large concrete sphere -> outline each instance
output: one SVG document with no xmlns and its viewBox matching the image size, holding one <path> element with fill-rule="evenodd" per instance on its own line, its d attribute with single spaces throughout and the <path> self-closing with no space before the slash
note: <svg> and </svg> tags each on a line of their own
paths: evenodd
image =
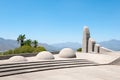
<svg viewBox="0 0 120 80">
<path fill-rule="evenodd" d="M 47 51 L 42 51 L 44 52 L 39 52 L 36 57 L 37 59 L 44 60 L 54 59 L 54 58 L 53 54 Z"/>
<path fill-rule="evenodd" d="M 70 48 L 65 48 L 61 50 L 59 54 L 59 57 L 64 58 L 75 58 L 76 56 L 75 51 L 74 51 Z"/>
<path fill-rule="evenodd" d="M 13 62 L 23 62 L 28 60 L 24 57 L 22 56 L 14 56 L 8 59 L 10 60 L 8 61 Z"/>
</svg>

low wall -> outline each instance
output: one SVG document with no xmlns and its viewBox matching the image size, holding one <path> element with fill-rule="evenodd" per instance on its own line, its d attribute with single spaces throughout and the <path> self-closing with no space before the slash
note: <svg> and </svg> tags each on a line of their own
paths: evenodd
<svg viewBox="0 0 120 80">
<path fill-rule="evenodd" d="M 0 56 L 0 60 L 8 59 L 13 56 L 19 56 L 30 57 L 35 56 L 39 53 L 20 53 L 22 54 L 18 54 L 6 55 Z M 60 52 L 58 51 L 56 52 L 50 52 L 53 54 L 58 54 Z"/>
</svg>

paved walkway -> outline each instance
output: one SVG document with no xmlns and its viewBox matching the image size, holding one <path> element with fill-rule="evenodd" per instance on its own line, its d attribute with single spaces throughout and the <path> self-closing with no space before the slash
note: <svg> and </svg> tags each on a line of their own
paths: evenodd
<svg viewBox="0 0 120 80">
<path fill-rule="evenodd" d="M 42 71 L 29 73 L 16 75 L 3 77 L 0 77 L 0 80 L 120 80 L 120 66 L 110 65 L 107 65 L 103 66 L 94 66 L 82 67 L 72 68 L 62 69 L 58 69 L 46 71 Z"/>
</svg>

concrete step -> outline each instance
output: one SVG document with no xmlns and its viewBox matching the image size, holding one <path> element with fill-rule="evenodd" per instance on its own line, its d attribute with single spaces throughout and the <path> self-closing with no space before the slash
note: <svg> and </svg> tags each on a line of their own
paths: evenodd
<svg viewBox="0 0 120 80">
<path fill-rule="evenodd" d="M 25 73 L 27 73 L 39 71 L 49 70 L 58 69 L 65 68 L 76 67 L 91 66 L 96 66 L 97 64 L 87 61 L 85 62 L 84 60 L 83 62 L 78 60 L 71 60 L 67 62 L 63 61 L 53 61 L 53 64 L 50 60 L 50 65 L 48 60 L 48 63 L 44 64 L 41 64 L 46 62 L 41 62 L 40 66 L 39 64 L 36 65 L 32 63 L 33 64 L 27 63 L 29 64 L 31 64 L 26 66 L 25 67 L 25 63 L 24 66 L 20 66 L 7 68 L 0 69 L 0 77 L 8 76 L 13 75 Z"/>
<path fill-rule="evenodd" d="M 88 62 L 87 60 L 83 60 L 77 59 L 75 60 L 61 60 L 57 61 L 59 60 L 50 61 L 46 61 L 32 62 L 20 63 L 16 63 L 4 65 L 0 65 L 0 69 L 8 68 L 19 67 L 27 66 L 36 65 L 40 65 L 51 64 L 55 64 L 59 62 L 59 63 L 63 63 L 74 62 L 78 62 L 76 61 L 83 63 L 90 63 L 90 61 Z M 92 63 L 93 63 L 93 62 L 92 61 Z"/>
<path fill-rule="evenodd" d="M 77 60 L 84 61 L 88 61 L 85 59 L 68 59 L 66 60 L 51 60 L 39 61 L 27 62 L 18 62 L 12 63 L 0 64 L 0 66 L 15 65 L 16 64 L 24 64 L 33 63 L 34 65 L 34 63 L 47 62 L 62 61 L 72 61 Z"/>
<path fill-rule="evenodd" d="M 41 67 L 45 67 L 53 65 L 51 66 L 57 66 L 65 64 L 66 65 L 75 64 L 79 64 L 77 63 L 82 64 L 92 64 L 94 63 L 84 62 L 73 61 L 75 62 L 72 61 L 70 62 L 59 62 L 55 63 L 57 62 L 53 63 L 48 63 L 44 64 L 40 63 L 42 64 L 39 64 L 35 65 L 37 64 L 27 65 L 28 66 L 24 65 L 15 67 L 5 68 L 1 69 L 0 72 L 0 73 L 3 72 L 11 71 L 18 70 L 26 69 L 34 67 L 38 67 L 36 66 Z"/>
</svg>

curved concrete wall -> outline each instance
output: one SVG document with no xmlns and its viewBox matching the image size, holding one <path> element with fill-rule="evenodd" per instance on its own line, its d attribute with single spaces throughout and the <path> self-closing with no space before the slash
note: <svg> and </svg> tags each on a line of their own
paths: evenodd
<svg viewBox="0 0 120 80">
<path fill-rule="evenodd" d="M 101 53 L 112 52 L 112 50 L 102 47 L 100 47 L 100 52 L 98 53 Z"/>
</svg>

